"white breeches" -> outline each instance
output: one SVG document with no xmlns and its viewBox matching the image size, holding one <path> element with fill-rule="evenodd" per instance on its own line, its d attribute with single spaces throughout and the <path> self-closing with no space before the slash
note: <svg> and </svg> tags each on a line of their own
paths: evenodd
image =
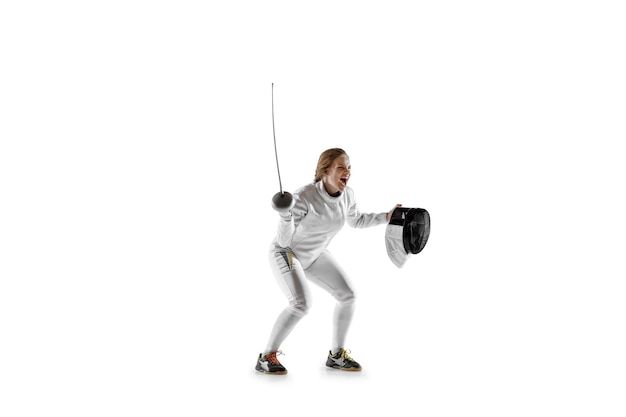
<svg viewBox="0 0 626 417">
<path fill-rule="evenodd" d="M 354 312 L 355 293 L 347 275 L 328 251 L 324 251 L 317 260 L 306 269 L 303 269 L 296 256 L 289 252 L 280 251 L 271 246 L 269 257 L 270 264 L 279 285 L 288 300 L 288 305 L 279 315 L 272 330 L 270 338 L 266 347 L 265 353 L 276 351 L 296 325 L 309 311 L 311 304 L 311 296 L 308 281 L 312 282 L 330 293 L 337 301 L 333 317 L 332 349 L 344 347 L 345 340 Z"/>
</svg>

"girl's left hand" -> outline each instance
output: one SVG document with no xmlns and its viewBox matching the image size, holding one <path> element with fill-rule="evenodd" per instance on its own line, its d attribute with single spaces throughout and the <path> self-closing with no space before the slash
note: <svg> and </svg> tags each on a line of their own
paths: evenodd
<svg viewBox="0 0 626 417">
<path fill-rule="evenodd" d="M 396 208 L 402 206 L 402 204 L 396 204 L 396 205 L 392 210 L 387 213 L 387 222 L 389 223 L 390 220 L 393 212 Z"/>
</svg>

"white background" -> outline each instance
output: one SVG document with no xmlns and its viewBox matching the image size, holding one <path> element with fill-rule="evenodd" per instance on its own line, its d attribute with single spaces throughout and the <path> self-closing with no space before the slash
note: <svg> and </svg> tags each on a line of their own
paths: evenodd
<svg viewBox="0 0 626 417">
<path fill-rule="evenodd" d="M 624 160 L 626 75 L 624 9 L 620 1 L 267 2 L 127 1 L 7 1 L 0 6 L 0 391 L 2 416 L 49 416 L 359 415 L 484 416 L 623 416 L 626 412 L 624 217 Z M 363 212 L 383 212 L 397 203 L 430 210 L 433 230 L 426 249 L 397 270 L 384 251 L 384 227 L 360 230 L 345 227 L 330 248 L 353 278 L 359 297 L 348 346 L 365 370 L 357 374 L 326 371 L 333 301 L 315 286 L 313 309 L 282 346 L 288 377 L 258 375 L 252 367 L 285 300 L 268 268 L 266 252 L 278 219 L 269 202 L 278 190 L 271 123 L 271 83 L 275 83 L 276 133 L 284 190 L 292 191 L 311 180 L 320 151 L 338 145 L 349 153 L 354 170 L 351 183 Z"/>
</svg>

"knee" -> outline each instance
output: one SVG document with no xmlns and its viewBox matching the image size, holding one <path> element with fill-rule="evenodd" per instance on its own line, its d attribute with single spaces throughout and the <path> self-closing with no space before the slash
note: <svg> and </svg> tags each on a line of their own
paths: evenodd
<svg viewBox="0 0 626 417">
<path fill-rule="evenodd" d="M 306 299 L 301 299 L 295 300 L 289 304 L 289 310 L 300 317 L 302 317 L 306 315 L 310 310 L 311 305 L 310 300 Z"/>
<path fill-rule="evenodd" d="M 355 303 L 356 299 L 356 294 L 353 290 L 349 289 L 346 290 L 341 292 L 336 295 L 336 300 L 340 303 L 346 305 L 351 305 Z"/>
</svg>

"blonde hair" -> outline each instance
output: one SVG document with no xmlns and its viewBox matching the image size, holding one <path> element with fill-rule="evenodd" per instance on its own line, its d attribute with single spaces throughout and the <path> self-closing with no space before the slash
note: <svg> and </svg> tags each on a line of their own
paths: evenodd
<svg viewBox="0 0 626 417">
<path fill-rule="evenodd" d="M 331 166 L 336 158 L 343 155 L 348 156 L 344 150 L 340 148 L 332 148 L 326 150 L 320 155 L 315 173 L 314 182 L 318 182 L 322 179 L 326 172 Z"/>
</svg>

